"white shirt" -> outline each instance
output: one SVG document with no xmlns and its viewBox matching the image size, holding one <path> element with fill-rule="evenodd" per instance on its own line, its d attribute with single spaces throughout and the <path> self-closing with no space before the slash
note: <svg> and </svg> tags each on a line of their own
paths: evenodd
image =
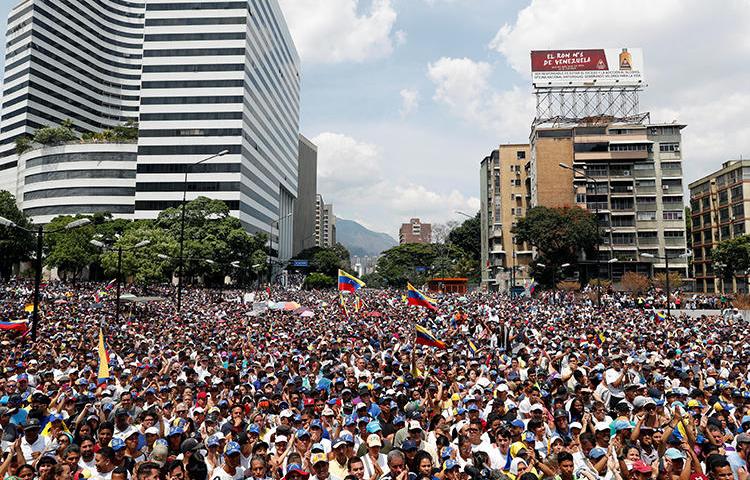
<svg viewBox="0 0 750 480">
<path fill-rule="evenodd" d="M 37 439 L 33 444 L 29 444 L 25 436 L 21 441 L 21 447 L 22 453 L 26 462 L 31 464 L 35 458 L 31 455 L 36 452 L 43 453 L 47 447 L 46 437 L 39 435 Z"/>
<path fill-rule="evenodd" d="M 615 381 L 621 376 L 621 372 L 617 370 L 613 369 L 608 369 L 605 373 L 605 377 L 608 388 L 612 396 L 620 398 L 624 397 L 624 393 L 622 389 L 622 382 L 619 388 L 612 385 Z M 623 376 L 623 381 L 627 377 Z"/>
<path fill-rule="evenodd" d="M 237 467 L 236 471 L 234 476 L 230 475 L 223 467 L 217 467 L 210 475 L 208 480 L 240 480 L 244 478 L 244 469 L 241 467 Z"/>
</svg>

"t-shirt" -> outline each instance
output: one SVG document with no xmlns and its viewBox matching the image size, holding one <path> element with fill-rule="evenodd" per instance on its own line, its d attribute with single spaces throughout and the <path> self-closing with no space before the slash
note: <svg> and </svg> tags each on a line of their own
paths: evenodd
<svg viewBox="0 0 750 480">
<path fill-rule="evenodd" d="M 21 448 L 25 461 L 30 464 L 33 462 L 34 458 L 32 454 L 36 452 L 44 452 L 47 447 L 46 437 L 40 435 L 37 439 L 33 444 L 29 444 L 25 436 L 21 441 Z"/>
<path fill-rule="evenodd" d="M 624 397 L 624 393 L 622 389 L 622 382 L 618 388 L 612 385 L 616 380 L 620 378 L 622 372 L 614 369 L 608 369 L 605 373 L 605 377 L 610 394 L 614 397 L 622 398 Z M 623 379 L 624 382 L 624 376 Z"/>
<path fill-rule="evenodd" d="M 244 478 L 244 469 L 238 466 L 234 475 L 230 475 L 223 467 L 219 467 L 214 470 L 211 474 L 209 478 L 211 480 L 240 480 Z"/>
</svg>

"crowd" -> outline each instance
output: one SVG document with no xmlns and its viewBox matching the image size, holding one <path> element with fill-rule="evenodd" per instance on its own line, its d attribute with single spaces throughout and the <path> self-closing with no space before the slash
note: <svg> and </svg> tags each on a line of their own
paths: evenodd
<svg viewBox="0 0 750 480">
<path fill-rule="evenodd" d="M 588 296 L 535 294 L 534 298 L 509 299 L 502 294 L 439 295 L 437 312 L 405 304 L 402 291 L 362 290 L 360 305 L 341 308 L 337 292 L 275 291 L 257 293 L 250 303 L 241 291 L 186 290 L 182 312 L 176 312 L 170 287 L 128 292 L 165 299 L 123 305 L 119 324 L 114 321 L 112 296 L 100 294 L 101 285 L 45 284 L 37 342 L 18 331 L 0 332 L 0 419 L 3 479 L 19 480 L 127 480 L 132 478 L 178 480 L 412 480 L 419 479 L 598 480 L 747 480 L 750 449 L 750 345 L 748 324 L 734 315 L 656 317 L 651 310 L 608 296 L 600 309 Z M 0 313 L 3 321 L 26 318 L 31 285 L 13 282 L 0 285 Z M 100 328 L 106 342 L 110 379 L 98 380 Z M 415 325 L 425 327 L 445 348 L 415 343 Z M 297 310 L 257 308 L 267 298 L 301 304 Z"/>
</svg>

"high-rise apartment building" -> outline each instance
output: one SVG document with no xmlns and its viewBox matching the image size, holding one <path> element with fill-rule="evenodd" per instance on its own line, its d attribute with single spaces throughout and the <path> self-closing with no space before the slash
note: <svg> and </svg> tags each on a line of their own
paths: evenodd
<svg viewBox="0 0 750 480">
<path fill-rule="evenodd" d="M 532 250 L 524 243 L 516 242 L 512 232 L 518 219 L 525 216 L 531 201 L 531 184 L 529 176 L 530 160 L 530 144 L 502 144 L 482 161 L 480 167 L 480 203 L 482 288 L 494 291 L 506 291 L 514 283 L 522 286 L 529 277 L 528 265 L 532 257 Z"/>
<path fill-rule="evenodd" d="M 615 281 L 626 271 L 649 273 L 666 270 L 665 254 L 670 257 L 669 266 L 671 271 L 687 276 L 688 260 L 684 257 L 686 246 L 683 197 L 681 131 L 685 124 L 650 124 L 643 122 L 620 122 L 605 118 L 552 126 L 538 125 L 531 133 L 531 167 L 532 205 L 554 206 L 577 205 L 597 214 L 603 237 L 598 258 L 588 259 L 589 275 L 605 277 L 610 271 Z M 562 168 L 561 163 L 576 170 Z M 643 257 L 644 253 L 655 257 Z"/>
<path fill-rule="evenodd" d="M 399 229 L 399 244 L 418 243 L 431 243 L 432 239 L 432 225 L 428 223 L 422 223 L 419 218 L 411 218 L 409 223 L 403 223 Z"/>
<path fill-rule="evenodd" d="M 315 246 L 315 228 L 317 184 L 317 146 L 304 136 L 299 134 L 298 183 L 297 197 L 294 206 L 294 239 L 293 254 L 295 255 L 301 251 Z"/>
<path fill-rule="evenodd" d="M 744 272 L 736 272 L 733 278 L 723 278 L 715 271 L 710 252 L 719 242 L 747 234 L 750 230 L 750 219 L 745 213 L 749 209 L 744 205 L 750 201 L 750 160 L 731 160 L 723 163 L 721 168 L 689 184 L 692 225 L 693 272 L 695 280 L 695 290 L 703 293 L 734 292 L 748 293 L 748 275 Z"/>
<path fill-rule="evenodd" d="M 316 194 L 316 221 L 315 230 L 316 246 L 321 247 L 330 247 L 336 244 L 336 218 L 333 211 L 333 204 L 326 204 L 323 199 L 322 195 Z"/>
<path fill-rule="evenodd" d="M 205 0 L 100 1 L 76 0 L 57 1 L 23 0 L 12 11 L 8 21 L 6 70 L 0 139 L 0 187 L 15 193 L 23 209 L 34 216 L 34 221 L 45 221 L 57 214 L 105 211 L 132 218 L 154 218 L 161 210 L 181 203 L 185 172 L 189 172 L 187 200 L 203 195 L 224 201 L 249 232 L 272 232 L 273 243 L 282 259 L 292 255 L 293 208 L 298 176 L 299 59 L 276 0 L 209 1 Z M 132 120 L 139 120 L 136 166 L 119 178 L 113 164 L 95 165 L 101 153 L 113 154 L 112 148 L 94 144 L 69 151 L 37 152 L 33 168 L 14 149 L 15 139 L 44 125 L 56 125 L 69 118 L 77 132 L 95 132 Z M 32 177 L 36 186 L 26 186 L 26 178 L 59 168 L 65 173 L 48 178 Z M 32 190 L 34 199 L 49 198 L 45 210 L 24 203 Z M 226 149 L 227 154 L 197 166 L 200 161 Z M 122 185 L 96 185 L 101 181 L 119 180 Z M 120 202 L 134 189 L 130 206 Z M 106 162 L 123 161 L 108 155 Z M 93 187 L 84 181 L 95 178 Z M 75 178 L 81 185 L 67 183 Z"/>
</svg>

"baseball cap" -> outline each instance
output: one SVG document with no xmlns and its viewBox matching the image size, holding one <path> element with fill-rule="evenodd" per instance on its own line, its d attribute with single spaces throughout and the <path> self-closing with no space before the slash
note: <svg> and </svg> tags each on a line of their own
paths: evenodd
<svg viewBox="0 0 750 480">
<path fill-rule="evenodd" d="M 579 422 L 571 422 L 569 426 L 570 429 L 577 429 L 581 430 L 583 428 L 581 423 Z"/>
<path fill-rule="evenodd" d="M 310 461 L 310 465 L 316 465 L 317 463 L 324 462 L 328 462 L 327 455 L 324 453 L 312 453 Z"/>
<path fill-rule="evenodd" d="M 157 427 L 152 426 L 152 427 L 147 428 L 144 433 L 145 434 L 147 435 L 152 434 L 158 435 L 159 433 L 159 431 Z"/>
<path fill-rule="evenodd" d="M 337 437 L 332 444 L 332 448 L 334 449 L 338 448 L 347 444 L 346 440 L 341 437 Z"/>
<path fill-rule="evenodd" d="M 219 446 L 220 443 L 218 438 L 217 437 L 212 435 L 208 437 L 205 443 L 206 447 L 212 447 Z"/>
<path fill-rule="evenodd" d="M 681 451 L 675 448 L 670 448 L 666 450 L 664 455 L 668 458 L 672 460 L 685 459 L 685 454 Z"/>
<path fill-rule="evenodd" d="M 639 459 L 632 464 L 631 470 L 635 470 L 636 472 L 645 473 L 651 473 L 652 471 L 651 467 L 641 460 Z"/>
<path fill-rule="evenodd" d="M 594 447 L 589 453 L 589 458 L 596 460 L 606 455 L 606 451 L 603 448 L 599 447 Z"/>
<path fill-rule="evenodd" d="M 378 435 L 373 433 L 374 434 L 370 434 L 367 438 L 367 445 L 368 447 L 372 447 L 377 446 L 382 447 L 382 442 L 379 436 Z"/>
<path fill-rule="evenodd" d="M 305 477 L 305 478 L 309 477 L 309 473 L 303 470 L 303 468 L 298 464 L 290 464 L 287 468 L 285 478 L 291 473 L 296 473 L 301 475 Z"/>
<path fill-rule="evenodd" d="M 453 459 L 449 459 L 444 462 L 443 466 L 445 471 L 452 470 L 458 468 L 459 468 L 460 465 Z"/>
<path fill-rule="evenodd" d="M 125 443 L 122 439 L 115 437 L 111 440 L 110 444 L 111 448 L 116 452 L 125 448 L 126 447 Z"/>
<path fill-rule="evenodd" d="M 416 443 L 412 440 L 407 440 L 402 443 L 402 450 L 407 451 L 417 450 L 418 447 Z"/>
<path fill-rule="evenodd" d="M 239 444 L 237 442 L 231 441 L 226 444 L 225 451 L 225 455 L 231 455 L 238 454 L 241 452 L 241 448 Z"/>
<path fill-rule="evenodd" d="M 609 426 L 606 422 L 597 422 L 594 428 L 596 432 L 605 431 L 609 431 L 610 427 Z"/>
<path fill-rule="evenodd" d="M 419 422 L 415 420 L 412 420 L 408 422 L 408 430 L 422 430 L 422 428 Z"/>
<path fill-rule="evenodd" d="M 200 446 L 199 442 L 193 438 L 188 438 L 181 443 L 180 450 L 183 453 L 190 452 L 194 452 L 198 450 Z"/>
</svg>

